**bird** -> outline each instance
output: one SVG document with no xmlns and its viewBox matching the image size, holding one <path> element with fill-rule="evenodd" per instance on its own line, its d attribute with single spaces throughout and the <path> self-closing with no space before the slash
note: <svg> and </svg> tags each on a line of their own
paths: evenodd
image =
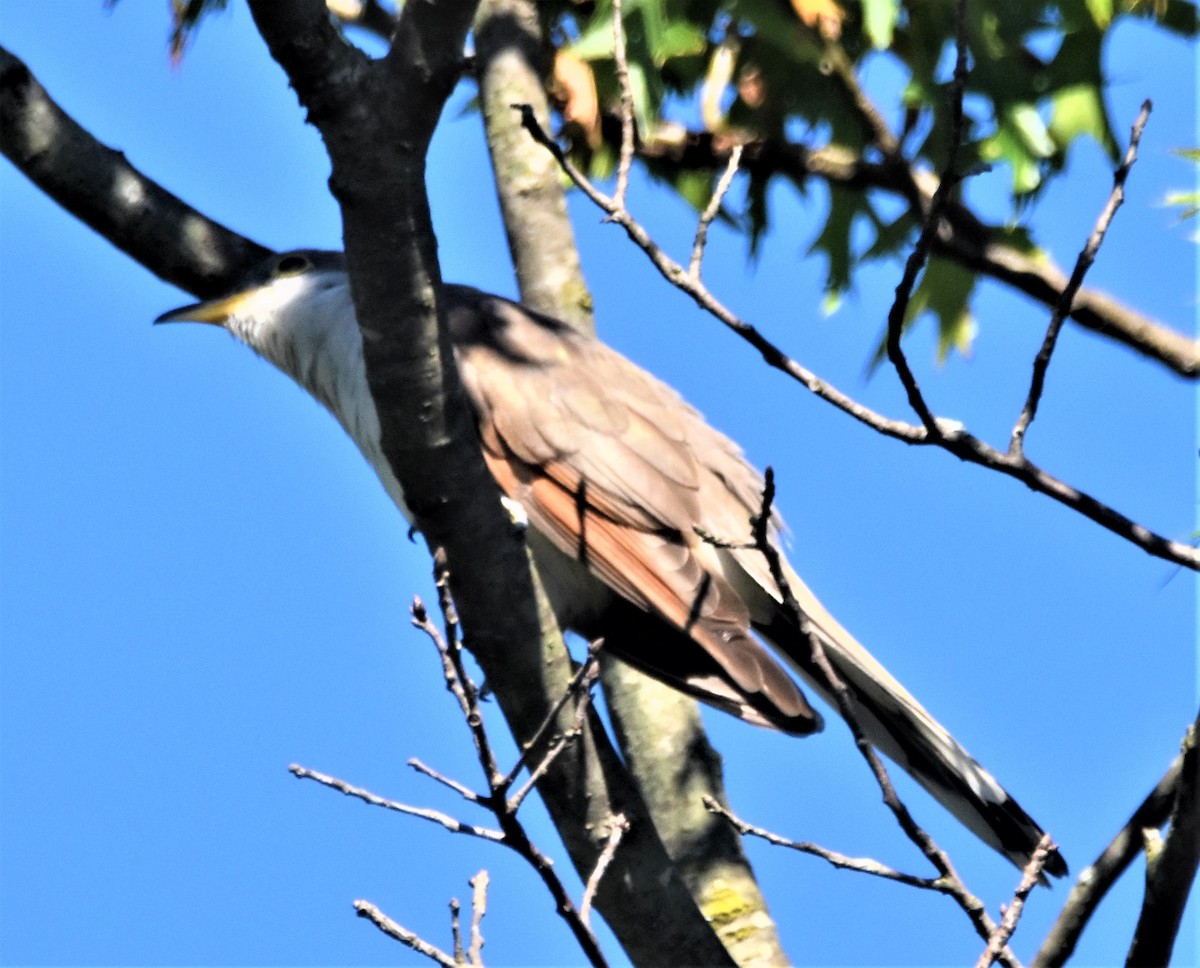
<svg viewBox="0 0 1200 968">
<path fill-rule="evenodd" d="M 824 722 L 796 681 L 796 675 L 836 709 L 832 686 L 814 662 L 808 635 L 814 633 L 848 692 L 855 717 L 867 740 L 908 773 L 975 835 L 1021 868 L 1043 838 L 1043 830 L 941 724 L 829 613 L 782 555 L 780 567 L 804 619 L 788 608 L 765 556 L 749 541 L 751 518 L 762 510 L 764 480 L 732 440 L 714 428 L 673 389 L 596 338 L 511 300 L 458 284 L 443 286 L 444 316 L 486 463 L 511 513 L 525 525 L 525 537 L 560 627 L 591 639 L 603 637 L 606 652 L 689 695 L 755 725 L 801 736 L 821 731 Z M 382 446 L 379 414 L 368 381 L 344 254 L 334 251 L 299 249 L 275 254 L 246 273 L 225 295 L 164 312 L 155 323 L 199 322 L 220 326 L 301 385 L 332 413 L 359 448 L 401 513 L 414 520 Z M 1066 862 L 1054 847 L 1043 869 L 1054 877 L 1067 874 Z M 773 516 L 770 531 L 776 537 L 782 523 Z"/>
</svg>

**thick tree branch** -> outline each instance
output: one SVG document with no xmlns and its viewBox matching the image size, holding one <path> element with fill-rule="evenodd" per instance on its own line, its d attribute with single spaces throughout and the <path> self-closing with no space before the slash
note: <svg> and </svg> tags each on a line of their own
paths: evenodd
<svg viewBox="0 0 1200 968">
<path fill-rule="evenodd" d="M 551 116 L 545 92 L 543 55 L 537 11 L 532 0 L 482 0 L 475 28 L 476 70 L 487 143 L 507 240 L 523 304 L 564 321 L 585 333 L 593 333 L 592 298 L 583 275 L 557 167 L 552 158 L 526 136 L 511 106 L 514 102 L 529 103 L 541 119 Z"/>
<path fill-rule="evenodd" d="M 204 299 L 226 292 L 245 271 L 268 256 L 270 250 L 207 218 L 131 166 L 123 154 L 100 143 L 56 104 L 22 61 L 0 46 L 0 151 L 49 197 L 159 277 Z"/>
<path fill-rule="evenodd" d="M 693 897 L 739 965 L 774 965 L 788 962 L 739 839 L 703 809 L 703 796 L 725 801 L 720 759 L 705 734 L 695 701 L 618 661 L 601 654 L 602 686 L 623 758 L 649 808 L 657 830 Z M 531 0 L 483 0 L 475 27 L 476 67 L 483 118 L 506 233 L 523 303 L 566 321 L 586 332 L 592 332 L 591 300 L 580 265 L 557 164 L 551 156 L 526 135 L 512 103 L 529 103 L 539 118 L 549 118 L 544 81 L 540 73 L 542 47 L 537 12 Z"/>
<path fill-rule="evenodd" d="M 411 0 L 402 11 L 390 53 L 376 62 L 351 49 L 330 29 L 320 0 L 284 4 L 250 0 L 254 20 L 324 138 L 333 166 L 330 187 L 341 206 L 351 287 L 363 338 L 368 380 L 380 414 L 383 447 L 429 546 L 444 548 L 469 647 L 481 665 L 520 744 L 536 731 L 570 676 L 570 663 L 520 538 L 500 504 L 498 487 L 487 471 L 446 333 L 439 325 L 441 280 L 424 179 L 425 153 L 439 114 L 461 68 L 463 42 L 476 5 L 452 0 Z M 678 878 L 635 790 L 592 713 L 584 737 L 555 759 L 539 789 L 582 877 L 588 876 L 604 846 L 601 822 L 621 812 L 632 822 L 597 893 L 596 904 L 635 963 L 728 964 L 730 960 Z"/>
<path fill-rule="evenodd" d="M 1145 833 L 1147 860 L 1145 897 L 1126 962 L 1127 966 L 1153 966 L 1169 964 L 1174 944 L 1200 861 L 1200 713 L 1184 738 L 1179 776 L 1169 823 L 1165 838 Z"/>
<path fill-rule="evenodd" d="M 1175 758 L 1159 782 L 1095 861 L 1081 872 L 1054 924 L 1043 941 L 1031 964 L 1031 968 L 1060 968 L 1067 963 L 1092 916 L 1111 888 L 1144 848 L 1144 830 L 1160 828 L 1167 820 L 1175 803 L 1182 763 L 1182 754 Z"/>
</svg>

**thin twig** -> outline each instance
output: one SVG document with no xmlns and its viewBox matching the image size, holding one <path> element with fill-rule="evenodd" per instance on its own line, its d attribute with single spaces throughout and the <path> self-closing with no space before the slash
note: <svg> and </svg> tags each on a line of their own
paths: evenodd
<svg viewBox="0 0 1200 968">
<path fill-rule="evenodd" d="M 486 913 L 489 876 L 485 869 L 481 869 L 469 883 L 473 889 L 472 906 L 472 914 L 470 930 L 470 942 L 467 955 L 469 964 L 476 966 L 482 966 L 482 948 L 484 944 L 481 928 L 482 920 Z"/>
<path fill-rule="evenodd" d="M 691 297 L 701 307 L 761 353 L 764 363 L 785 373 L 821 399 L 877 432 L 914 446 L 936 445 L 962 460 L 1014 478 L 1032 489 L 1084 516 L 1151 555 L 1200 572 L 1200 550 L 1184 542 L 1170 539 L 1135 521 L 1087 493 L 1059 479 L 1029 461 L 1016 458 L 987 444 L 951 420 L 934 420 L 934 434 L 927 427 L 885 417 L 841 391 L 787 355 L 753 326 L 740 318 L 716 298 L 701 281 L 691 279 L 684 268 L 665 254 L 645 229 L 626 211 L 620 210 L 584 176 L 542 128 L 530 105 L 512 104 L 522 114 L 522 124 L 532 137 L 550 152 L 564 172 L 589 199 L 608 214 L 646 255 L 668 282 Z"/>
<path fill-rule="evenodd" d="M 369 804 L 436 823 L 453 833 L 460 833 L 499 843 L 504 842 L 504 835 L 501 831 L 465 823 L 439 811 L 425 808 L 419 808 L 381 797 L 369 791 L 339 779 L 292 763 L 289 767 L 289 773 L 301 779 L 309 779 L 349 796 L 360 799 Z"/>
<path fill-rule="evenodd" d="M 376 905 L 364 900 L 355 900 L 354 905 L 357 915 L 371 921 L 379 930 L 413 950 L 446 968 L 458 968 L 460 963 L 448 954 L 407 929 L 387 916 Z"/>
<path fill-rule="evenodd" d="M 447 631 L 446 638 L 431 620 L 420 599 L 415 597 L 412 610 L 413 624 L 427 635 L 433 643 L 441 659 L 446 687 L 455 698 L 471 733 L 480 763 L 490 788 L 501 778 L 495 755 L 483 725 L 483 718 L 478 703 L 478 691 L 466 671 L 462 661 L 462 650 L 457 640 L 456 615 L 450 595 L 444 556 L 439 548 L 434 551 L 435 581 L 439 591 L 439 602 Z"/>
<path fill-rule="evenodd" d="M 1043 869 L 1054 847 L 1050 834 L 1043 835 L 1022 872 L 1022 877 L 1010 903 L 1004 912 L 1001 922 L 988 940 L 985 950 L 976 963 L 975 968 L 989 968 L 995 961 L 1015 931 L 1028 896 L 1043 878 Z"/>
<path fill-rule="evenodd" d="M 478 692 L 464 669 L 461 646 L 457 639 L 454 611 L 444 557 L 435 551 L 435 575 L 443 614 L 450 632 L 445 638 L 432 622 L 419 598 L 413 605 L 413 623 L 433 641 L 441 660 L 448 689 L 455 697 L 472 733 L 479 763 L 484 772 L 489 791 L 486 795 L 475 794 L 463 785 L 444 777 L 420 763 L 415 768 L 489 809 L 495 817 L 500 827 L 493 838 L 523 857 L 540 877 L 553 898 L 557 912 L 567 924 L 589 963 L 596 967 L 607 964 L 598 941 L 588 925 L 582 921 L 551 860 L 532 842 L 517 816 L 517 809 L 536 778 L 514 797 L 507 797 L 506 793 L 517 771 L 502 775 L 497 765 L 478 700 Z M 579 729 L 583 713 L 590 698 L 590 685 L 594 681 L 596 656 L 600 645 L 599 641 L 590 647 L 588 660 L 555 706 L 560 711 L 575 689 L 579 690 L 575 731 Z M 541 777 L 536 766 L 531 772 Z"/>
<path fill-rule="evenodd" d="M 602 647 L 602 640 L 597 640 L 589 645 L 588 656 L 576 671 L 563 693 L 551 708 L 531 738 L 524 744 L 516 762 L 506 775 L 496 785 L 497 791 L 502 792 L 510 788 L 536 748 L 557 722 L 560 713 L 573 696 L 577 698 L 587 694 L 595 680 L 595 671 L 597 667 L 599 651 Z M 575 730 L 582 728 L 581 715 L 577 709 L 575 717 Z"/>
<path fill-rule="evenodd" d="M 964 911 L 981 938 L 989 940 L 996 928 L 982 901 L 969 891 L 957 873 L 949 857 L 916 821 L 896 792 L 884 764 L 861 728 L 849 690 L 827 657 L 820 637 L 807 614 L 801 609 L 793 594 L 778 552 L 770 538 L 770 521 L 775 492 L 773 469 L 767 466 L 764 476 L 764 488 L 760 510 L 752 522 L 756 544 L 766 560 L 785 607 L 791 614 L 810 645 L 813 663 L 825 679 L 840 714 L 850 728 L 857 748 L 867 763 L 881 791 L 884 802 L 905 834 L 922 852 L 938 871 L 945 886 L 944 890 Z M 1010 968 L 1019 964 L 1010 949 L 1003 947 L 998 958 Z"/>
<path fill-rule="evenodd" d="M 556 737 L 537 764 L 531 770 L 526 783 L 508 798 L 508 809 L 515 813 L 524 800 L 549 769 L 553 762 L 567 746 L 582 735 L 587 711 L 593 698 L 591 692 L 599 675 L 599 666 L 598 662 L 601 639 L 590 644 L 588 657 L 566 693 L 576 692 L 576 706 L 571 726 Z M 502 796 L 508 787 L 496 789 L 496 795 Z"/>
<path fill-rule="evenodd" d="M 907 259 L 887 320 L 886 352 L 904 388 L 910 405 L 931 437 L 939 441 L 943 432 L 925 400 L 901 346 L 901 339 L 912 294 L 918 276 L 925 265 L 939 226 L 943 209 L 961 179 L 957 165 L 958 153 L 963 135 L 963 113 L 962 106 L 967 76 L 966 0 L 958 0 L 955 11 L 956 62 L 950 96 L 951 112 L 951 129 L 946 164 L 925 216 L 923 228 Z"/>
<path fill-rule="evenodd" d="M 456 964 L 465 964 L 465 954 L 462 940 L 460 918 L 460 903 L 458 899 L 452 897 L 449 904 L 451 916 L 451 928 L 454 956 Z"/>
<path fill-rule="evenodd" d="M 708 228 L 719 212 L 724 197 L 731 186 L 734 177 L 739 167 L 744 147 L 739 143 L 731 149 L 726 167 L 715 188 L 709 203 L 701 215 L 696 228 L 691 257 L 688 269 L 688 277 L 694 281 L 699 281 L 702 259 L 707 240 Z"/>
<path fill-rule="evenodd" d="M 842 45 L 836 41 L 825 39 L 824 63 L 832 74 L 840 83 L 848 96 L 855 111 L 861 119 L 871 141 L 888 160 L 899 159 L 900 143 L 888 126 L 881 111 L 868 96 L 859 81 L 854 64 Z"/>
<path fill-rule="evenodd" d="M 708 810 L 722 817 L 742 834 L 756 837 L 769 843 L 821 858 L 835 867 L 854 871 L 898 882 L 916 888 L 946 893 L 946 887 L 941 879 L 921 877 L 896 870 L 871 858 L 854 858 L 806 841 L 794 841 L 747 822 L 709 796 L 704 796 L 704 804 Z"/>
<path fill-rule="evenodd" d="M 1070 278 L 1055 307 L 1042 344 L 1034 361 L 1029 391 L 1011 435 L 1009 453 L 1014 456 L 1022 456 L 1024 439 L 1029 427 L 1035 418 L 1043 391 L 1046 374 L 1062 327 L 1071 310 L 1073 302 L 1097 254 L 1117 210 L 1124 201 L 1124 188 L 1127 177 L 1136 160 L 1139 143 L 1153 105 L 1148 99 L 1143 102 L 1139 114 L 1132 127 L 1129 146 L 1123 160 L 1114 173 L 1112 190 L 1092 232 L 1078 258 Z"/>
<path fill-rule="evenodd" d="M 618 210 L 624 210 L 634 149 L 634 104 L 628 69 L 625 33 L 623 26 L 621 0 L 612 0 L 613 6 L 612 13 L 614 45 L 614 59 L 618 85 L 620 91 L 621 141 L 613 203 Z"/>
<path fill-rule="evenodd" d="M 1090 918 L 1108 892 L 1141 851 L 1143 829 L 1161 827 L 1167 820 L 1174 802 L 1182 760 L 1180 754 L 1173 761 L 1155 787 L 1093 863 L 1081 872 L 1063 907 L 1032 962 L 1032 968 L 1058 968 L 1068 960 Z"/>
<path fill-rule="evenodd" d="M 444 785 L 458 794 L 464 799 L 473 803 L 480 803 L 482 799 L 478 793 L 461 783 L 437 771 L 425 764 L 418 758 L 414 757 L 407 760 L 407 765 L 416 771 Z"/>
<path fill-rule="evenodd" d="M 591 874 L 588 879 L 579 909 L 579 915 L 584 924 L 590 926 L 590 913 L 595 896 L 604 875 L 615 854 L 624 835 L 629 829 L 629 823 L 624 814 L 618 814 L 608 819 L 608 838 Z"/>
</svg>

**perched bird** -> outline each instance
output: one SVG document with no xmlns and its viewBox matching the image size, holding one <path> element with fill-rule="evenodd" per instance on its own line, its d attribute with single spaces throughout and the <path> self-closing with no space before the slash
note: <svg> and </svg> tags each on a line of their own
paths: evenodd
<svg viewBox="0 0 1200 968">
<path fill-rule="evenodd" d="M 821 730 L 822 723 L 777 655 L 831 703 L 830 687 L 812 661 L 809 641 L 785 607 L 763 554 L 748 546 L 750 517 L 760 511 L 763 481 L 735 443 L 708 425 L 676 392 L 598 340 L 508 300 L 467 287 L 448 285 L 445 289 L 446 316 L 458 365 L 473 408 L 485 461 L 507 499 L 518 504 L 530 523 L 526 536 L 560 625 L 589 637 L 604 636 L 606 650 L 656 678 L 751 723 L 801 736 Z M 195 321 L 220 325 L 294 379 L 330 410 L 354 440 L 401 511 L 411 520 L 400 485 L 382 451 L 377 408 L 369 387 L 344 257 L 335 252 L 300 250 L 277 255 L 252 271 L 226 296 L 167 312 L 157 322 Z M 1044 833 L 988 772 L 839 624 L 785 562 L 790 588 L 851 695 L 857 718 L 870 741 L 912 776 L 975 834 L 1022 867 Z M 1045 870 L 1065 875 L 1066 863 L 1054 852 Z"/>
</svg>

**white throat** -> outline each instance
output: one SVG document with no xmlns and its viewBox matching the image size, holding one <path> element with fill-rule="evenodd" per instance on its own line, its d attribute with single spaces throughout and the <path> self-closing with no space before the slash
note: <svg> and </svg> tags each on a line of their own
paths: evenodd
<svg viewBox="0 0 1200 968">
<path fill-rule="evenodd" d="M 407 520 L 412 521 L 401 487 L 381 449 L 381 431 L 378 413 L 366 379 L 362 338 L 355 315 L 346 273 L 330 270 L 283 277 L 249 297 L 237 313 L 226 321 L 227 330 L 304 387 L 336 417 L 370 463 L 389 494 Z"/>
</svg>

